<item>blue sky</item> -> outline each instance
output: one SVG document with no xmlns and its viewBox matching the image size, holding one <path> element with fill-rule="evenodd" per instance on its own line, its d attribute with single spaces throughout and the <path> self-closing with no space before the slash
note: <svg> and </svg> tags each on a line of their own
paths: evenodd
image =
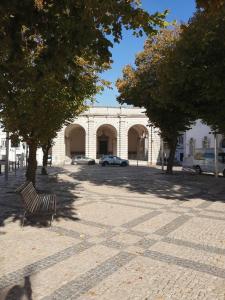
<svg viewBox="0 0 225 300">
<path fill-rule="evenodd" d="M 114 84 L 117 79 L 122 76 L 122 70 L 125 65 L 129 64 L 133 64 L 135 59 L 135 54 L 143 49 L 144 42 L 145 38 L 136 38 L 132 36 L 132 32 L 124 31 L 123 39 L 120 44 L 115 44 L 112 50 L 112 57 L 114 62 L 111 69 L 103 74 L 103 78 L 112 82 L 112 90 L 107 89 L 100 95 L 96 96 L 97 103 L 94 105 L 101 106 L 119 106 L 118 102 L 116 101 L 116 97 L 118 94 L 117 90 Z M 176 20 L 180 22 L 182 21 L 185 22 L 192 16 L 195 9 L 195 0 L 142 0 L 142 7 L 148 11 L 153 13 L 157 11 L 161 12 L 167 9 L 171 10 L 167 18 L 168 21 Z"/>
</svg>

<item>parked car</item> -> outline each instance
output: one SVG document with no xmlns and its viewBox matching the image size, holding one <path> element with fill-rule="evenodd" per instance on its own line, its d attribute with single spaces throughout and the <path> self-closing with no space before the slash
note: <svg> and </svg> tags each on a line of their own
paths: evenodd
<svg viewBox="0 0 225 300">
<path fill-rule="evenodd" d="M 83 155 L 79 155 L 72 157 L 72 160 L 71 164 L 73 165 L 77 164 L 88 165 L 93 165 L 95 164 L 95 160 L 87 157 Z"/>
<path fill-rule="evenodd" d="M 186 162 L 185 160 L 183 166 L 185 168 L 189 167 L 194 169 L 196 173 L 200 174 L 203 172 L 207 172 L 214 173 L 215 171 L 215 158 L 214 149 L 210 148 L 206 149 L 198 148 L 200 149 L 196 149 L 194 156 L 189 158 Z M 217 159 L 217 163 L 218 173 L 222 173 L 225 178 L 225 153 L 222 149 L 218 149 Z"/>
<path fill-rule="evenodd" d="M 127 166 L 129 165 L 129 161 L 113 155 L 104 155 L 104 156 L 100 158 L 99 163 L 100 164 L 103 166 L 112 165 Z"/>
</svg>

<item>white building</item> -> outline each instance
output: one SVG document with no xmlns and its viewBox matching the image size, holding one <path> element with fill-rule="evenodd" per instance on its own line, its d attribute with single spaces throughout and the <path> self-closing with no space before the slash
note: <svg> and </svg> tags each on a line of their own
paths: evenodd
<svg viewBox="0 0 225 300">
<path fill-rule="evenodd" d="M 53 165 L 63 165 L 71 162 L 71 156 L 82 154 L 95 159 L 104 154 L 111 154 L 119 156 L 125 159 L 141 160 L 145 161 L 149 164 L 155 164 L 159 161 L 160 151 L 160 138 L 157 131 L 151 125 L 150 127 L 148 119 L 144 113 L 144 109 L 139 108 L 121 107 L 91 107 L 74 120 L 72 124 L 63 127 L 61 131 L 59 132 L 52 150 L 52 161 Z"/>
<path fill-rule="evenodd" d="M 15 162 L 15 161 L 20 163 L 20 166 L 25 166 L 26 164 L 26 153 L 27 155 L 26 143 L 20 142 L 16 145 L 12 145 L 12 143 L 10 139 L 9 140 L 9 161 L 11 162 Z M 6 156 L 6 133 L 1 126 L 1 122 L 0 125 L 0 160 L 5 160 Z M 42 156 L 43 158 L 42 150 L 40 149 L 38 149 L 37 154 L 37 159 L 38 165 L 42 165 Z"/>
<path fill-rule="evenodd" d="M 196 149 L 213 148 L 214 148 L 214 135 L 211 128 L 203 123 L 201 120 L 197 120 L 194 126 L 189 130 L 185 132 L 184 137 L 184 155 L 185 159 L 187 159 L 193 155 Z M 225 139 L 222 135 L 218 134 L 218 138 L 217 147 L 224 150 L 225 152 Z"/>
</svg>

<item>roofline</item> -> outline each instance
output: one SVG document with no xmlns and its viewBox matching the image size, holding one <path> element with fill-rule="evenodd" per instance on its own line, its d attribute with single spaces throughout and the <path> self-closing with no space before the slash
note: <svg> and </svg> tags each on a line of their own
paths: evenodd
<svg viewBox="0 0 225 300">
<path fill-rule="evenodd" d="M 115 108 L 119 109 L 117 108 L 133 109 L 145 109 L 144 107 L 140 107 L 128 106 L 100 106 L 102 105 L 98 106 L 97 105 L 93 106 L 88 106 L 88 108 Z"/>
</svg>

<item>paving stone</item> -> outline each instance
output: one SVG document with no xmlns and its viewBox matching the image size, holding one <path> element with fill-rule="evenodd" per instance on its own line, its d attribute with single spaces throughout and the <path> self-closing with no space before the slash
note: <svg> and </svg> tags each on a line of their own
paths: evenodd
<svg viewBox="0 0 225 300">
<path fill-rule="evenodd" d="M 14 189 L 25 180 L 24 170 L 19 170 L 17 174 L 10 174 L 8 183 L 4 181 L 4 177 L 0 176 L 0 300 L 13 300 L 26 299 L 41 300 L 45 299 L 114 300 L 168 300 L 225 300 L 225 201 L 220 201 L 225 193 L 224 181 L 216 180 L 219 193 L 213 194 L 215 183 L 214 178 L 203 176 L 197 178 L 178 173 L 172 176 L 166 176 L 155 168 L 138 167 L 120 168 L 101 168 L 97 165 L 92 168 L 81 166 L 69 166 L 62 168 L 53 168 L 49 170 L 60 173 L 57 179 L 50 176 L 37 176 L 37 187 L 40 192 L 53 192 L 57 194 L 58 204 L 58 213 L 52 227 L 28 222 L 24 228 L 20 228 L 20 218 L 23 210 L 20 199 Z"/>
<path fill-rule="evenodd" d="M 95 268 L 89 271 L 85 274 L 79 277 L 58 289 L 51 295 L 42 299 L 44 300 L 48 300 L 52 299 L 57 300 L 57 299 L 61 300 L 63 295 L 63 299 L 76 299 L 83 294 L 89 290 L 99 282 L 106 278 L 113 273 L 133 259 L 134 255 L 127 253 L 122 252 L 114 257 L 107 260 Z"/>
</svg>

